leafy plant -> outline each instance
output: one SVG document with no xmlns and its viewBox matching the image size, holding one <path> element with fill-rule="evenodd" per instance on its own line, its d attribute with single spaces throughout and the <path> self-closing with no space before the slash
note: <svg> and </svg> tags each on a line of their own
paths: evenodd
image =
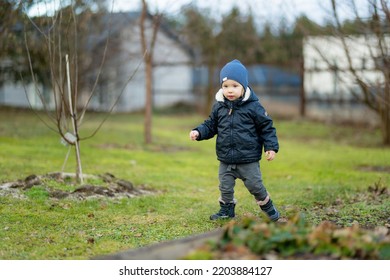
<svg viewBox="0 0 390 280">
<path fill-rule="evenodd" d="M 297 214 L 284 224 L 261 222 L 253 218 L 246 218 L 240 222 L 232 221 L 227 224 L 221 239 L 208 248 L 215 259 L 225 259 L 231 256 L 235 256 L 234 252 L 241 251 L 245 251 L 249 252 L 247 258 L 274 259 L 383 259 L 390 259 L 390 230 L 385 227 L 379 227 L 372 231 L 362 229 L 357 223 L 350 227 L 339 227 L 333 223 L 325 221 L 314 227 L 308 224 L 302 214 Z M 196 256 L 202 256 L 202 254 L 196 253 Z"/>
</svg>

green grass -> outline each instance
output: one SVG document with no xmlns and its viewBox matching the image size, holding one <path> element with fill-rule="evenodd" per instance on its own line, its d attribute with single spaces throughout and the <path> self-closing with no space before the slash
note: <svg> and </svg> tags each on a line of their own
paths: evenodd
<svg viewBox="0 0 390 280">
<path fill-rule="evenodd" d="M 96 136 L 81 143 L 81 152 L 84 174 L 101 174 L 107 172 L 138 185 L 145 185 L 157 191 L 155 195 L 125 199 L 57 200 L 49 198 L 45 186 L 35 186 L 24 193 L 23 198 L 16 198 L 11 195 L 0 195 L 0 259 L 84 259 L 208 231 L 226 223 L 208 221 L 209 215 L 218 210 L 218 163 L 215 156 L 215 140 L 192 142 L 188 136 L 189 130 L 205 119 L 197 115 L 173 115 L 158 113 L 153 120 L 153 145 L 143 144 L 143 116 L 136 114 L 120 114 L 110 117 Z M 388 196 L 368 192 L 368 187 L 380 182 L 381 186 L 389 187 L 390 172 L 368 172 L 360 170 L 358 166 L 390 166 L 390 148 L 380 147 L 380 135 L 377 130 L 360 127 L 341 127 L 300 120 L 275 120 L 280 142 L 280 151 L 273 162 L 261 162 L 264 181 L 275 202 L 285 216 L 294 215 L 297 211 L 305 212 L 309 223 L 318 224 L 323 220 L 331 220 L 342 226 L 348 226 L 356 222 L 367 227 L 384 226 L 390 214 L 390 200 Z M 1 109 L 0 116 L 0 183 L 23 179 L 32 174 L 40 175 L 61 170 L 68 148 L 60 144 L 59 136 L 51 131 L 31 112 L 19 110 Z M 256 203 L 239 180 L 236 186 L 238 220 L 251 215 L 262 217 Z M 98 114 L 89 114 L 81 129 L 81 136 L 88 136 L 105 116 Z M 74 172 L 75 167 L 73 150 L 66 166 L 66 172 Z M 50 183 L 53 188 L 69 190 L 69 186 Z"/>
</svg>

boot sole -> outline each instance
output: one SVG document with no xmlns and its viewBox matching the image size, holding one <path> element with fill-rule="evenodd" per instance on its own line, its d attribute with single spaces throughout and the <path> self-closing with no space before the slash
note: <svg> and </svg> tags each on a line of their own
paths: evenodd
<svg viewBox="0 0 390 280">
<path fill-rule="evenodd" d="M 222 220 L 231 219 L 235 217 L 233 216 L 234 217 L 226 216 L 219 216 L 214 218 L 211 216 L 210 215 L 210 220 Z"/>
</svg>

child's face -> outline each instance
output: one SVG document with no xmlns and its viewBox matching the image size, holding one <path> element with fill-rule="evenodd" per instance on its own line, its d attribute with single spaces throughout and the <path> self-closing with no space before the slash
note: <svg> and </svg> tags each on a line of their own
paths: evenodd
<svg viewBox="0 0 390 280">
<path fill-rule="evenodd" d="M 233 101 L 239 98 L 243 95 L 244 91 L 244 89 L 242 85 L 234 80 L 227 80 L 222 83 L 222 88 L 224 97 L 231 101 Z"/>
</svg>

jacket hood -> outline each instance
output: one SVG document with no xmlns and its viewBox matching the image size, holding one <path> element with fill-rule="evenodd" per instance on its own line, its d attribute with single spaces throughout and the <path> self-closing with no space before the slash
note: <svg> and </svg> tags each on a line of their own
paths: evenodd
<svg viewBox="0 0 390 280">
<path fill-rule="evenodd" d="M 251 89 L 249 88 L 251 87 L 247 87 L 244 95 L 243 98 L 240 103 L 242 103 L 248 101 L 257 101 L 258 99 L 255 94 L 253 94 Z M 215 97 L 216 101 L 220 102 L 224 102 L 225 101 L 225 97 L 224 97 L 222 88 L 216 93 Z"/>
</svg>

